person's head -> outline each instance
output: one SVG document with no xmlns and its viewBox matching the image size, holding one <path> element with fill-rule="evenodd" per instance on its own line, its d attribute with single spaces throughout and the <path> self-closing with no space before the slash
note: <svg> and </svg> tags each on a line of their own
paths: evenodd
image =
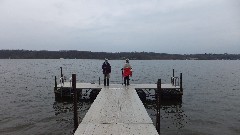
<svg viewBox="0 0 240 135">
<path fill-rule="evenodd" d="M 109 59 L 105 58 L 105 62 L 108 62 L 108 60 Z"/>
<path fill-rule="evenodd" d="M 129 59 L 126 59 L 126 63 L 129 63 Z"/>
</svg>

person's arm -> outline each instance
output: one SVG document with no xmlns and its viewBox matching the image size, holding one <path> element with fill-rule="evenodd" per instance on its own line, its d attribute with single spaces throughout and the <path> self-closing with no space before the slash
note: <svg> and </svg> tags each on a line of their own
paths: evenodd
<svg viewBox="0 0 240 135">
<path fill-rule="evenodd" d="M 110 70 L 109 70 L 111 74 L 111 67 L 109 63 Z"/>
</svg>

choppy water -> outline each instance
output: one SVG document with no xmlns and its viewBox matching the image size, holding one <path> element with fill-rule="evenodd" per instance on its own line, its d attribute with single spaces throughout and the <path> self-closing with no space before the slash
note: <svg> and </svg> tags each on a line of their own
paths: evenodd
<svg viewBox="0 0 240 135">
<path fill-rule="evenodd" d="M 161 111 L 161 133 L 165 135 L 179 134 L 210 135 L 223 134 L 240 135 L 240 61 L 167 61 L 163 60 L 139 61 L 130 61 L 133 67 L 134 73 L 130 83 L 155 83 L 160 77 L 163 83 L 169 83 L 173 67 L 176 71 L 175 76 L 182 72 L 183 76 L 184 94 L 182 103 L 171 103 L 163 105 Z M 77 73 L 77 82 L 98 82 L 98 77 L 102 77 L 101 66 L 103 61 L 97 60 L 29 60 L 9 60 L 0 60 L 0 135 L 28 135 L 33 134 L 37 135 L 44 134 L 71 134 L 73 129 L 73 109 L 71 103 L 63 102 L 55 102 L 53 89 L 54 83 L 54 76 L 60 77 L 60 67 L 63 67 L 63 72 L 65 76 L 70 77 L 72 73 Z M 121 74 L 121 68 L 124 62 L 120 60 L 110 61 L 112 68 L 110 83 L 122 83 Z M 84 116 L 91 104 L 87 102 L 79 104 L 79 110 L 80 118 Z M 155 110 L 151 104 L 147 104 L 146 108 L 153 121 L 155 122 Z"/>
</svg>

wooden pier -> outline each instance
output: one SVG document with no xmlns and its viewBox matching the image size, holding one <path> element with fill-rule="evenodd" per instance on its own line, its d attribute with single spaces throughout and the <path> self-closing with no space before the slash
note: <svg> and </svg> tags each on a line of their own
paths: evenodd
<svg viewBox="0 0 240 135">
<path fill-rule="evenodd" d="M 85 83 L 76 83 L 76 89 L 80 90 L 85 89 L 97 89 L 101 90 L 97 97 L 94 101 L 90 108 L 75 132 L 75 135 L 119 135 L 127 135 L 131 134 L 140 135 L 159 135 L 154 125 L 138 95 L 135 89 L 157 89 L 157 84 L 131 84 L 127 86 L 119 84 L 110 84 L 110 86 L 105 86 L 97 84 Z M 181 95 L 180 90 L 180 86 L 176 86 L 171 84 L 161 84 L 161 89 L 168 90 L 173 90 L 178 91 Z M 63 86 L 61 85 L 57 85 L 57 90 L 64 89 L 71 89 L 72 87 L 70 82 L 65 82 Z"/>
<path fill-rule="evenodd" d="M 163 96 L 173 96 L 173 98 L 181 98 L 183 94 L 182 81 L 182 74 L 180 74 L 180 80 L 178 77 L 174 77 L 174 69 L 173 71 L 173 77 L 171 77 L 171 84 L 161 84 L 161 79 L 158 80 L 157 84 L 131 84 L 127 86 L 119 84 L 110 84 L 110 86 L 106 86 L 100 85 L 100 78 L 98 84 L 84 83 L 76 83 L 76 74 L 72 74 L 72 82 L 65 82 L 61 80 L 61 84 L 57 85 L 56 76 L 55 79 L 55 84 L 54 91 L 56 100 L 59 95 L 61 99 L 66 96 L 74 99 L 74 123 L 75 131 L 74 135 L 139 135 L 160 135 L 160 103 Z M 155 89 L 156 108 L 157 112 L 156 119 L 156 129 L 144 106 L 140 99 L 141 97 L 138 92 L 139 90 L 141 91 L 143 89 Z M 83 95 L 82 90 L 87 89 L 93 91 L 98 91 L 94 101 L 87 113 L 80 124 L 78 124 L 77 107 L 77 100 Z M 61 72 L 61 79 L 63 79 Z"/>
</svg>

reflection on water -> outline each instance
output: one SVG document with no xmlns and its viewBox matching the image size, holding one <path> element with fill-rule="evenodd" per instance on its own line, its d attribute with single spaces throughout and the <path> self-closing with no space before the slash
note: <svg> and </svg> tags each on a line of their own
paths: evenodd
<svg viewBox="0 0 240 135">
<path fill-rule="evenodd" d="M 164 129 L 164 132 L 167 132 L 167 134 L 177 134 L 180 129 L 184 128 L 188 121 L 187 116 L 182 108 L 182 101 L 174 100 L 176 101 L 169 101 L 163 100 L 165 101 L 161 101 L 161 105 L 160 114 L 161 114 L 160 121 L 161 129 Z M 157 114 L 156 107 L 156 100 L 150 100 L 148 99 L 144 104 L 145 107 L 155 126 L 156 126 L 156 112 Z M 170 129 L 169 130 L 169 131 L 166 130 Z"/>
<path fill-rule="evenodd" d="M 161 131 L 167 132 L 167 134 L 177 134 L 178 132 L 179 131 L 185 127 L 189 119 L 187 117 L 187 113 L 186 115 L 182 107 L 182 99 L 177 99 L 173 98 L 171 99 L 167 99 L 161 100 L 160 112 L 161 116 L 160 117 L 161 129 L 165 129 Z M 153 89 L 142 89 L 146 94 L 147 100 L 143 102 L 143 103 L 145 107 L 155 126 L 156 126 L 156 116 L 157 112 L 156 105 L 155 90 Z M 169 129 L 170 131 L 167 130 Z"/>
<path fill-rule="evenodd" d="M 56 116 L 60 114 L 63 114 L 69 112 L 73 112 L 73 103 L 71 102 L 59 102 L 55 101 L 53 105 L 53 109 L 55 110 L 55 114 Z M 79 106 L 77 106 L 80 116 L 85 116 L 86 113 L 90 107 L 92 103 L 91 101 L 83 100 L 80 101 L 76 104 Z M 80 117 L 81 119 L 83 118 L 81 117 Z"/>
<path fill-rule="evenodd" d="M 74 132 L 73 133 L 74 128 L 73 112 L 74 111 L 73 102 L 67 101 L 63 102 L 55 101 L 53 105 L 53 108 L 55 112 L 55 115 L 60 119 L 56 120 L 60 122 L 58 123 L 65 123 L 67 126 L 67 124 L 72 126 L 68 128 L 69 132 L 67 133 L 73 134 Z M 79 123 L 81 123 L 81 122 L 89 109 L 92 103 L 91 101 L 85 100 L 81 100 L 80 102 L 79 100 L 77 104 L 78 112 Z M 69 112 L 70 114 L 70 115 L 68 114 Z"/>
</svg>

